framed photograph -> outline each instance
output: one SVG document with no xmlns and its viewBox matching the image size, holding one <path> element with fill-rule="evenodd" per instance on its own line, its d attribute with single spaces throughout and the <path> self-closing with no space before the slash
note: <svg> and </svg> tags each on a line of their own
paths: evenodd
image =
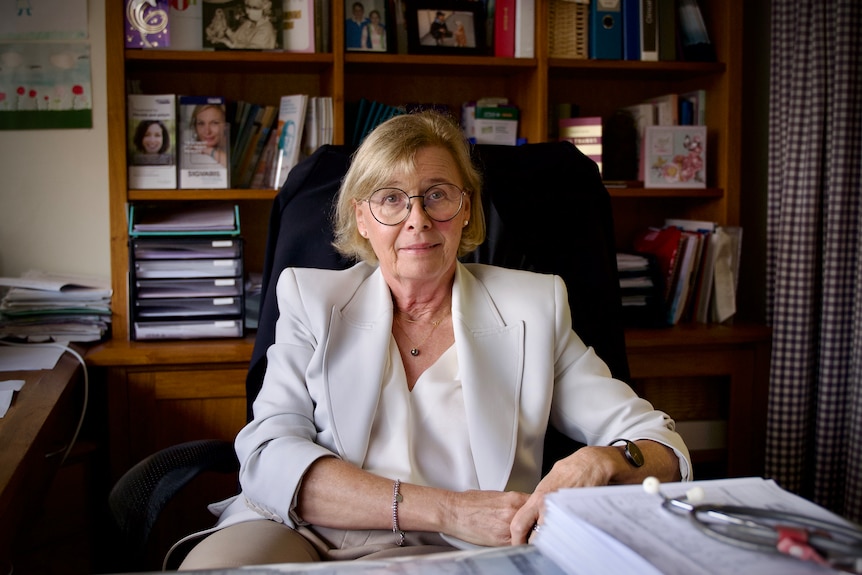
<svg viewBox="0 0 862 575">
<path fill-rule="evenodd" d="M 202 0 L 202 42 L 204 49 L 229 50 L 273 50 L 282 48 L 282 35 L 280 31 L 282 24 L 282 0 Z"/>
<path fill-rule="evenodd" d="M 395 53 L 397 41 L 395 33 L 395 14 L 387 8 L 392 3 L 388 0 L 345 0 L 345 50 L 356 52 L 364 52 Z"/>
<path fill-rule="evenodd" d="M 483 3 L 472 1 L 438 0 L 417 0 L 411 2 L 407 7 L 408 44 L 410 53 L 423 54 L 448 54 L 479 55 L 485 53 L 484 31 L 485 31 Z"/>
</svg>

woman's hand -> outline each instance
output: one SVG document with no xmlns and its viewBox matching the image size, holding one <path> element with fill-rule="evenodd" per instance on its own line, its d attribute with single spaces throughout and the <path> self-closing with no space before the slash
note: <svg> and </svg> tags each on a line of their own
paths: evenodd
<svg viewBox="0 0 862 575">
<path fill-rule="evenodd" d="M 556 462 L 549 473 L 543 478 L 525 504 L 514 517 L 511 524 L 511 540 L 514 545 L 526 543 L 535 524 L 541 525 L 543 521 L 545 495 L 563 488 L 589 487 L 612 484 L 637 483 L 651 475 L 658 477 L 663 482 L 676 481 L 680 479 L 679 461 L 672 449 L 653 441 L 643 440 L 635 442 L 644 454 L 645 464 L 641 467 L 635 467 L 628 463 L 620 447 L 610 446 L 584 446 L 571 455 Z"/>
<path fill-rule="evenodd" d="M 512 544 L 510 526 L 514 517 L 530 498 L 528 494 L 517 492 L 505 492 L 472 490 L 464 492 L 453 493 L 445 503 L 448 513 L 441 531 L 467 542 L 484 546 L 504 546 Z"/>
</svg>

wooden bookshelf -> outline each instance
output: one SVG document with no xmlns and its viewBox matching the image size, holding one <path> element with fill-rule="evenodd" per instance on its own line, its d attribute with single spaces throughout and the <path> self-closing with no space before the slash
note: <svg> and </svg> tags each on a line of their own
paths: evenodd
<svg viewBox="0 0 862 575">
<path fill-rule="evenodd" d="M 578 102 L 581 115 L 609 116 L 614 110 L 662 94 L 703 89 L 707 92 L 708 159 L 708 188 L 697 190 L 625 188 L 611 189 L 618 248 L 625 249 L 633 235 L 649 225 L 661 225 L 666 217 L 712 220 L 724 225 L 739 225 L 742 61 L 742 0 L 702 3 L 718 59 L 717 63 L 601 61 L 549 58 L 547 45 L 549 0 L 536 0 L 536 58 L 523 59 L 470 56 L 344 53 L 344 3 L 332 2 L 332 53 L 316 54 L 217 51 L 125 50 L 123 43 L 123 2 L 106 3 L 111 256 L 114 295 L 113 340 L 95 348 L 88 356 L 92 364 L 103 368 L 115 391 L 115 408 L 121 412 L 133 409 L 127 398 L 146 396 L 147 420 L 164 425 L 179 412 L 197 414 L 208 422 L 196 426 L 188 418 L 168 432 L 153 435 L 129 429 L 128 417 L 115 419 L 116 470 L 162 446 L 156 436 L 172 442 L 201 437 L 205 433 L 230 439 L 245 419 L 240 409 L 243 366 L 251 355 L 251 339 L 196 342 L 129 342 L 127 205 L 134 202 L 235 201 L 241 204 L 246 270 L 261 270 L 269 209 L 276 190 L 129 190 L 126 173 L 126 98 L 128 86 L 139 86 L 142 92 L 224 96 L 228 99 L 274 104 L 282 94 L 297 93 L 333 97 L 335 144 L 346 143 L 348 106 L 363 97 L 392 105 L 419 102 L 444 104 L 457 111 L 462 102 L 484 96 L 506 96 L 521 109 L 520 136 L 534 143 L 548 140 L 548 111 L 561 102 Z M 763 375 L 764 346 L 768 346 L 769 331 L 757 326 L 680 326 L 664 329 L 630 331 L 629 346 L 634 381 L 697 377 L 697 363 L 710 363 L 712 370 L 701 374 L 735 397 L 730 403 L 740 413 L 750 414 L 752 402 L 739 399 L 741 386 L 756 383 L 755 375 Z M 159 383 L 169 374 L 188 374 L 201 380 L 225 370 L 238 380 L 210 395 L 204 386 L 190 386 L 188 395 L 174 397 Z M 724 450 L 717 450 L 725 472 L 754 473 L 752 451 L 728 454 L 746 448 L 736 434 Z M 723 372 L 708 360 L 718 352 L 727 365 Z M 756 446 L 763 438 L 755 434 L 748 442 Z M 224 407 L 225 417 L 212 417 Z"/>
</svg>

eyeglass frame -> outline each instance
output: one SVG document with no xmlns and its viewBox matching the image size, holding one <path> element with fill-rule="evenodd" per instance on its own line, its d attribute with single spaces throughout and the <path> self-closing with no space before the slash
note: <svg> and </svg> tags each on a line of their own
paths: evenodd
<svg viewBox="0 0 862 575">
<path fill-rule="evenodd" d="M 374 219 L 382 225 L 389 226 L 396 226 L 402 223 L 408 219 L 412 211 L 412 199 L 417 198 L 422 198 L 422 208 L 428 218 L 436 222 L 443 223 L 453 220 L 463 210 L 463 199 L 468 193 L 457 185 L 450 182 L 438 182 L 431 185 L 420 195 L 410 195 L 405 191 L 399 188 L 392 186 L 386 186 L 376 189 L 365 199 L 360 201 L 368 202 L 369 211 Z M 407 198 L 407 207 L 404 217 L 396 223 L 384 223 L 375 215 L 375 211 L 371 207 L 370 198 L 380 190 L 396 190 L 404 194 Z M 428 213 L 425 207 L 425 194 L 433 188 L 442 185 L 451 186 L 459 190 L 460 194 L 458 208 L 452 216 L 446 219 L 440 220 L 433 217 Z"/>
</svg>

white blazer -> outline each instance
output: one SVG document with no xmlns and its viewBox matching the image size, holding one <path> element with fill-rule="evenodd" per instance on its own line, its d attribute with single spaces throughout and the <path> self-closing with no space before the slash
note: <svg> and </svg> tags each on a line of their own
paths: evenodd
<svg viewBox="0 0 862 575">
<path fill-rule="evenodd" d="M 617 438 L 650 439 L 671 447 L 678 454 L 683 479 L 690 478 L 689 454 L 670 417 L 638 398 L 628 385 L 612 378 L 606 364 L 573 333 L 565 285 L 559 277 L 477 264 L 458 264 L 453 288 L 452 319 L 469 436 L 480 489 L 532 492 L 540 479 L 544 436 L 549 419 L 562 432 L 583 443 L 604 445 Z M 348 270 L 285 269 L 278 280 L 277 293 L 280 315 L 264 381 L 254 405 L 254 418 L 236 437 L 242 494 L 212 507 L 221 516 L 216 528 L 250 519 L 266 518 L 295 526 L 295 495 L 307 468 L 319 457 L 335 455 L 359 466 L 363 465 L 389 353 L 393 314 L 391 294 L 378 268 L 359 263 Z"/>
</svg>

